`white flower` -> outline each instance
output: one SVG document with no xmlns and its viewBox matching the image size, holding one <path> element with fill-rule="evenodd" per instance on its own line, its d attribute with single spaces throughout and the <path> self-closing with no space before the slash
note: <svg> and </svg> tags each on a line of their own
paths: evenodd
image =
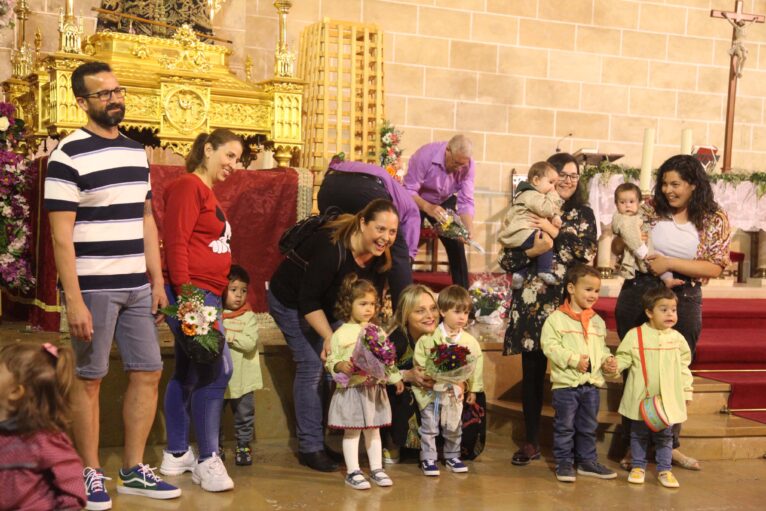
<svg viewBox="0 0 766 511">
<path fill-rule="evenodd" d="M 531 338 L 526 338 L 522 340 L 522 345 L 525 351 L 530 351 L 535 348 L 534 347 L 535 343 L 534 342 Z"/>
<path fill-rule="evenodd" d="M 0 116 L 0 131 L 5 131 L 9 128 L 10 124 L 9 120 L 6 116 L 2 116 L 1 118 Z"/>
<path fill-rule="evenodd" d="M 217 311 L 215 307 L 205 306 L 202 310 L 202 315 L 206 323 L 210 323 L 216 320 L 217 316 Z"/>
<path fill-rule="evenodd" d="M 535 290 L 528 287 L 523 290 L 522 295 L 522 299 L 524 303 L 529 304 L 535 303 L 537 299 L 537 294 Z"/>
<path fill-rule="evenodd" d="M 5 218 L 7 218 L 11 216 L 12 212 L 10 205 L 6 204 L 3 207 L 2 213 Z"/>
<path fill-rule="evenodd" d="M 512 313 L 512 319 L 514 323 L 518 322 L 519 319 L 519 315 L 518 311 L 514 310 Z"/>
<path fill-rule="evenodd" d="M 197 334 L 200 335 L 205 335 L 209 333 L 209 326 L 207 325 L 201 325 L 197 330 Z"/>
<path fill-rule="evenodd" d="M 196 325 L 201 326 L 202 322 L 201 320 L 201 316 L 193 312 L 190 312 L 185 315 L 183 319 L 183 322 L 190 325 Z"/>
</svg>

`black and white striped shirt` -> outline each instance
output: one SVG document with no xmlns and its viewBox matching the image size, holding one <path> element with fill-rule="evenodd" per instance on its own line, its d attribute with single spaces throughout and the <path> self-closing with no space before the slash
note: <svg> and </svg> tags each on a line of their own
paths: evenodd
<svg viewBox="0 0 766 511">
<path fill-rule="evenodd" d="M 142 145 L 121 134 L 116 140 L 103 138 L 83 129 L 79 129 L 63 139 L 50 156 L 45 181 L 44 206 L 49 211 L 67 211 L 76 212 L 73 236 L 76 259 L 76 270 L 82 292 L 110 290 L 130 290 L 148 285 L 144 247 L 143 213 L 145 201 L 151 198 L 148 161 Z"/>
</svg>

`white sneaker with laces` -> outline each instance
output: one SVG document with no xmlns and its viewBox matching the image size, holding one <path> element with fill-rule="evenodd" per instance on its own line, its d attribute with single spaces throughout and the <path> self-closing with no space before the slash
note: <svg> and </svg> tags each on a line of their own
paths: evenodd
<svg viewBox="0 0 766 511">
<path fill-rule="evenodd" d="M 213 454 L 210 458 L 196 464 L 192 472 L 192 481 L 196 484 L 200 484 L 204 490 L 211 492 L 217 492 L 231 490 L 234 486 L 234 482 L 228 475 L 227 471 L 223 462 L 217 454 Z"/>
<path fill-rule="evenodd" d="M 169 476 L 174 476 L 181 475 L 187 471 L 192 472 L 196 464 L 196 457 L 190 446 L 184 455 L 180 457 L 176 457 L 172 454 L 166 451 L 163 451 L 163 459 L 159 470 L 162 475 Z"/>
</svg>

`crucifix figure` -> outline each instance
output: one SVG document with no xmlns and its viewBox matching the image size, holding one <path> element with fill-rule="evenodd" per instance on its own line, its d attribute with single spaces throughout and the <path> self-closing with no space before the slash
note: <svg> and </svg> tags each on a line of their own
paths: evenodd
<svg viewBox="0 0 766 511">
<path fill-rule="evenodd" d="M 725 19 L 733 26 L 732 43 L 729 53 L 731 57 L 730 64 L 727 111 L 725 133 L 725 145 L 722 172 L 729 172 L 731 168 L 733 133 L 733 127 L 737 81 L 742 75 L 742 69 L 748 52 L 744 45 L 746 23 L 764 23 L 766 16 L 743 13 L 743 0 L 736 0 L 734 12 L 711 10 L 711 17 Z"/>
</svg>

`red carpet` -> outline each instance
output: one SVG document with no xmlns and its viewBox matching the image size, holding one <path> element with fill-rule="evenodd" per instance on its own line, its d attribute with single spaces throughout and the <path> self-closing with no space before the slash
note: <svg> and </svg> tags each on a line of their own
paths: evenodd
<svg viewBox="0 0 766 511">
<path fill-rule="evenodd" d="M 708 298 L 703 300 L 703 328 L 697 345 L 693 370 L 766 370 L 766 299 L 720 299 Z M 701 376 L 730 384 L 729 409 L 766 409 L 766 372 L 731 372 L 698 373 Z M 448 273 L 436 273 L 414 272 L 414 281 L 428 285 L 437 291 L 451 283 Z M 614 312 L 616 298 L 601 297 L 595 308 L 610 330 L 617 330 Z M 734 412 L 738 416 L 766 424 L 766 411 L 760 412 Z"/>
</svg>

